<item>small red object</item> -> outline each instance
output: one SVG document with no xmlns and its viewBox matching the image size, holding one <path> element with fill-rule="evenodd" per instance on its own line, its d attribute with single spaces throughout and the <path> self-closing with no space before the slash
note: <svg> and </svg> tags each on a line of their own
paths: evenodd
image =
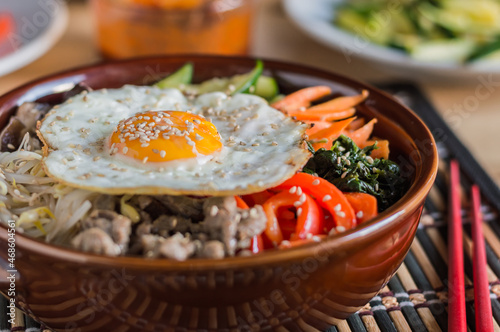
<svg viewBox="0 0 500 332">
<path fill-rule="evenodd" d="M 456 160 L 452 160 L 450 164 L 449 218 L 448 225 L 448 287 L 449 291 L 448 302 L 448 330 L 456 332 L 467 332 L 464 278 L 462 226 L 460 194 L 460 175 L 459 166 Z"/>
<path fill-rule="evenodd" d="M 479 188 L 476 184 L 471 187 L 472 207 L 471 215 L 472 223 L 473 258 L 474 297 L 475 303 L 476 331 L 493 331 L 492 311 L 489 287 L 489 283 L 487 275 L 487 264 L 484 239 L 482 229 L 482 220 L 480 194 Z"/>
<path fill-rule="evenodd" d="M 10 34 L 14 31 L 14 27 L 15 27 L 14 21 L 12 17 L 9 13 L 0 13 L 0 44 L 7 40 L 9 35 Z"/>
</svg>

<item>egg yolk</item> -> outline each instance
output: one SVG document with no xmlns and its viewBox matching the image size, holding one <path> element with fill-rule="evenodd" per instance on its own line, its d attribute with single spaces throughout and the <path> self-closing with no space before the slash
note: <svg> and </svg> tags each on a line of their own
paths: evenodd
<svg viewBox="0 0 500 332">
<path fill-rule="evenodd" d="M 203 117 L 191 113 L 178 111 L 149 111 L 136 114 L 132 117 L 121 121 L 110 137 L 109 144 L 110 153 L 126 156 L 140 161 L 144 163 L 165 162 L 182 159 L 194 158 L 200 155 L 210 155 L 222 149 L 223 144 L 215 126 Z"/>
</svg>

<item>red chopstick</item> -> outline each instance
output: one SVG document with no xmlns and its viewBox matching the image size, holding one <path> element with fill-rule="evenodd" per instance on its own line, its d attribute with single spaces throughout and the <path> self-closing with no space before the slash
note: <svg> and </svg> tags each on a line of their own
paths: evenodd
<svg viewBox="0 0 500 332">
<path fill-rule="evenodd" d="M 482 220 L 480 194 L 479 188 L 476 184 L 471 187 L 472 209 L 471 213 L 472 223 L 473 262 L 474 293 L 475 303 L 476 331 L 493 331 L 492 311 L 489 287 L 489 283 L 487 275 L 487 264 L 484 239 L 482 229 Z"/>
<path fill-rule="evenodd" d="M 448 330 L 455 332 L 466 332 L 467 328 L 465 298 L 463 252 L 462 226 L 460 194 L 460 173 L 458 163 L 455 159 L 450 162 L 450 180 L 449 203 L 448 240 L 448 278 L 449 282 L 448 287 L 449 291 L 448 300 Z"/>
</svg>

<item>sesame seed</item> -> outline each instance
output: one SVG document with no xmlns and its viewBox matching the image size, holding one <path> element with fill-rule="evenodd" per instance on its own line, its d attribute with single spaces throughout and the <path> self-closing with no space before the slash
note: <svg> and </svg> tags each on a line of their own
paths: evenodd
<svg viewBox="0 0 500 332">
<path fill-rule="evenodd" d="M 294 186 L 290 188 L 289 193 L 292 194 L 296 193 L 297 189 L 297 188 L 298 187 Z"/>
<path fill-rule="evenodd" d="M 376 183 L 374 188 L 376 192 L 377 191 L 379 190 L 379 185 L 380 184 Z"/>
<path fill-rule="evenodd" d="M 161 158 L 165 158 L 166 154 L 167 153 L 163 150 L 159 152 L 161 153 L 160 154 Z"/>
<path fill-rule="evenodd" d="M 312 183 L 312 185 L 319 185 L 320 184 L 320 180 L 319 179 L 315 179 Z"/>
<path fill-rule="evenodd" d="M 329 195 L 325 195 L 322 200 L 324 202 L 331 200 L 333 198 Z"/>
<path fill-rule="evenodd" d="M 270 125 L 272 129 L 277 129 L 280 127 L 276 124 L 272 124 Z"/>
<path fill-rule="evenodd" d="M 60 130 L 64 131 L 68 131 L 71 129 L 68 127 L 64 127 Z"/>
<path fill-rule="evenodd" d="M 302 205 L 303 203 L 299 201 L 295 201 L 293 205 L 296 207 L 298 207 Z"/>
<path fill-rule="evenodd" d="M 101 157 L 97 156 L 93 158 L 93 161 L 97 161 L 101 159 Z"/>
<path fill-rule="evenodd" d="M 365 159 L 369 162 L 367 163 L 373 164 L 374 161 L 372 157 L 370 156 L 366 156 Z"/>
<path fill-rule="evenodd" d="M 275 141 L 274 141 L 270 144 L 273 146 L 277 146 L 279 144 Z"/>
<path fill-rule="evenodd" d="M 15 148 L 15 146 L 13 144 L 9 143 L 8 143 L 7 147 L 12 150 L 16 149 Z"/>
<path fill-rule="evenodd" d="M 198 119 L 194 119 L 193 122 L 197 124 L 200 124 L 202 122 Z"/>
<path fill-rule="evenodd" d="M 258 146 L 261 144 L 257 143 L 253 143 L 252 146 Z"/>
<path fill-rule="evenodd" d="M 307 199 L 305 194 L 302 194 L 299 199 L 300 202 L 303 203 L 307 200 L 305 199 Z"/>
<path fill-rule="evenodd" d="M 260 135 L 264 136 L 268 136 L 270 134 L 268 132 L 264 132 Z"/>
<path fill-rule="evenodd" d="M 345 151 L 345 148 L 341 146 L 340 147 L 339 145 L 338 150 L 342 152 Z"/>
<path fill-rule="evenodd" d="M 297 193 L 296 191 L 297 195 L 300 195 L 298 196 L 302 195 L 302 190 L 300 186 L 297 187 Z"/>
<path fill-rule="evenodd" d="M 123 154 L 127 154 L 128 150 L 128 148 L 126 145 L 124 148 L 123 146 L 122 152 Z"/>
<path fill-rule="evenodd" d="M 299 217 L 300 216 L 302 212 L 302 208 L 299 207 L 296 212 L 297 217 Z"/>
<path fill-rule="evenodd" d="M 347 229 L 343 226 L 337 226 L 336 229 L 338 232 L 345 232 L 346 230 Z"/>
<path fill-rule="evenodd" d="M 334 207 L 334 211 L 341 211 L 342 206 L 341 205 L 340 203 L 338 204 Z"/>
<path fill-rule="evenodd" d="M 364 215 L 363 211 L 359 211 L 356 213 L 356 217 L 358 218 L 362 218 Z"/>
<path fill-rule="evenodd" d="M 199 141 L 203 139 L 203 137 L 197 133 L 195 135 L 195 139 Z"/>
<path fill-rule="evenodd" d="M 347 214 L 343 211 L 336 211 L 336 213 L 335 211 L 336 215 L 342 218 L 344 218 L 346 215 Z"/>
<path fill-rule="evenodd" d="M 100 177 L 105 177 L 105 175 L 101 173 L 98 173 L 97 176 Z"/>
<path fill-rule="evenodd" d="M 212 205 L 210 209 L 210 216 L 215 217 L 218 213 L 219 209 L 216 205 Z"/>
<path fill-rule="evenodd" d="M 341 178 L 345 178 L 348 172 L 346 170 L 343 174 L 342 172 Z"/>
</svg>

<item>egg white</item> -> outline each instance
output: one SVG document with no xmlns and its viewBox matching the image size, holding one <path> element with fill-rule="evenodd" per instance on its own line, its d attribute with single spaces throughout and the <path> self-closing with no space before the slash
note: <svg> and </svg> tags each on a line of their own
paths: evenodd
<svg viewBox="0 0 500 332">
<path fill-rule="evenodd" d="M 305 164 L 310 156 L 304 140 L 307 125 L 293 120 L 270 106 L 260 97 L 244 94 L 238 94 L 231 97 L 219 92 L 205 94 L 189 101 L 178 89 L 162 89 L 151 87 L 126 85 L 122 88 L 98 90 L 78 95 L 51 110 L 39 126 L 38 135 L 45 144 L 43 164 L 47 175 L 71 186 L 109 194 L 159 194 L 220 196 L 253 193 L 275 186 L 290 177 Z M 119 121 L 148 110 L 168 110 L 187 111 L 204 116 L 216 126 L 224 146 L 221 151 L 201 160 L 194 158 L 158 164 L 154 163 L 141 164 L 123 157 L 112 156 L 104 145 L 107 138 L 115 129 Z"/>
</svg>

